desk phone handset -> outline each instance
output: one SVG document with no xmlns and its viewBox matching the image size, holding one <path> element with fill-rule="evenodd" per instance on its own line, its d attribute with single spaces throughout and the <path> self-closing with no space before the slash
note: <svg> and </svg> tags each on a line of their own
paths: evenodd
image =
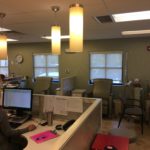
<svg viewBox="0 0 150 150">
<path fill-rule="evenodd" d="M 76 121 L 73 119 L 68 121 L 63 125 L 56 125 L 55 129 L 58 130 L 64 130 L 65 131 Z"/>
</svg>

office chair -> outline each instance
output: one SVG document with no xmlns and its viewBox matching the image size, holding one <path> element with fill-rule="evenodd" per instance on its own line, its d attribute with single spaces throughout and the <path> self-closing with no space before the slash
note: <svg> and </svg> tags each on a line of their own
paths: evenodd
<svg viewBox="0 0 150 150">
<path fill-rule="evenodd" d="M 107 114 L 110 118 L 111 117 L 112 109 L 112 79 L 94 79 L 93 82 L 94 83 L 93 87 L 93 91 L 92 93 L 94 98 L 102 98 L 103 110 L 103 114 Z"/>
<path fill-rule="evenodd" d="M 50 77 L 38 77 L 35 79 L 34 88 L 33 89 L 34 93 L 39 94 L 48 94 L 49 92 L 49 91 L 51 84 L 52 78 Z"/>
<path fill-rule="evenodd" d="M 125 86 L 125 94 L 123 99 L 122 100 L 123 106 L 123 110 L 119 120 L 118 127 L 119 129 L 122 120 L 125 116 L 132 117 L 139 117 L 141 122 L 141 132 L 143 135 L 143 128 L 144 120 L 143 116 L 144 118 L 143 102 L 143 89 L 139 87 L 131 87 L 127 86 L 126 88 Z"/>
</svg>

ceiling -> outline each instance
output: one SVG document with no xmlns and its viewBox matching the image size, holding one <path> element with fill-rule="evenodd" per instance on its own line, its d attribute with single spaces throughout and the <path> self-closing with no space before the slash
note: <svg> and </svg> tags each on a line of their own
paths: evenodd
<svg viewBox="0 0 150 150">
<path fill-rule="evenodd" d="M 27 42 L 38 42 L 49 41 L 40 37 L 46 35 L 50 35 L 50 27 L 56 23 L 61 25 L 62 35 L 69 35 L 69 6 L 77 1 L 84 6 L 84 39 L 106 39 L 117 38 L 132 37 L 136 36 L 122 36 L 120 31 L 131 30 L 137 30 L 150 29 L 150 20 L 144 21 L 138 21 L 122 23 L 114 23 L 116 22 L 108 23 L 99 23 L 93 18 L 97 16 L 101 16 L 110 15 L 116 13 L 121 13 L 137 11 L 150 10 L 150 0 L 0 0 L 0 12 L 6 13 L 6 17 L 0 22 L 3 22 L 3 27 L 8 28 L 16 32 L 9 33 L 6 35 L 10 38 L 18 39 L 20 43 Z M 60 6 L 60 10 L 56 15 L 51 9 L 52 6 Z M 150 35 L 145 36 L 150 36 Z"/>
</svg>

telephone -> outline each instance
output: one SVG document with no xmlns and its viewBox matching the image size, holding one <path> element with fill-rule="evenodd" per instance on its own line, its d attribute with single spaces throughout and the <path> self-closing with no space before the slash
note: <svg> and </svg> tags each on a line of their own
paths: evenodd
<svg viewBox="0 0 150 150">
<path fill-rule="evenodd" d="M 58 130 L 64 130 L 65 131 L 76 121 L 73 119 L 68 121 L 63 125 L 56 125 L 55 129 Z"/>
</svg>

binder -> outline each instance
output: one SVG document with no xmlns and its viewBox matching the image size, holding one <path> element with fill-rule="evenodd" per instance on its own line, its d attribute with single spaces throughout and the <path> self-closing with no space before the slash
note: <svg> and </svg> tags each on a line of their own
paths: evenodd
<svg viewBox="0 0 150 150">
<path fill-rule="evenodd" d="M 48 140 L 58 137 L 59 135 L 49 130 L 47 131 L 45 131 L 34 135 L 30 137 L 31 139 L 37 143 L 41 143 Z"/>
</svg>

